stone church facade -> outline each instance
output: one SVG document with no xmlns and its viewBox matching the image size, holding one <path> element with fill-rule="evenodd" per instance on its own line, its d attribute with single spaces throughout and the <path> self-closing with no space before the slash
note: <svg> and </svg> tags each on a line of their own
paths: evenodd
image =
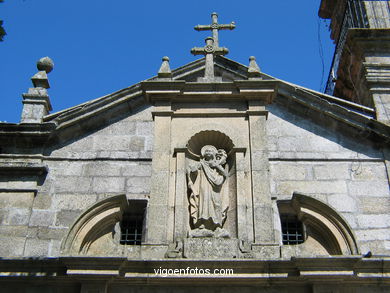
<svg viewBox="0 0 390 293">
<path fill-rule="evenodd" d="M 214 36 L 206 39 L 206 45 L 191 51 L 204 57 L 172 71 L 169 66 L 169 58 L 164 57 L 157 76 L 106 96 L 51 114 L 48 74 L 53 66 L 49 57 L 38 61 L 38 73 L 32 77 L 33 87 L 24 94 L 21 124 L 0 123 L 0 242 L 0 284 L 3 292 L 179 292 L 203 290 L 209 292 L 242 290 L 246 292 L 388 292 L 390 288 L 390 205 L 389 176 L 390 140 L 389 25 L 382 27 L 349 28 L 347 40 L 341 46 L 349 46 L 335 63 L 339 66 L 337 79 L 332 86 L 338 97 L 314 91 L 273 77 L 262 72 L 252 56 L 247 67 L 223 56 L 229 51 L 219 45 L 219 29 L 233 29 L 235 24 L 219 25 L 216 14 L 212 14 L 212 25 L 197 26 L 197 30 L 210 30 Z M 332 19 L 333 34 L 341 27 L 338 12 L 350 10 L 349 1 L 332 1 L 322 0 L 319 16 Z M 390 1 L 360 1 L 365 8 L 365 17 L 373 23 L 373 12 L 385 13 Z M 354 58 L 352 75 L 347 75 L 345 68 L 349 58 Z M 358 87 L 348 90 L 349 77 Z"/>
</svg>

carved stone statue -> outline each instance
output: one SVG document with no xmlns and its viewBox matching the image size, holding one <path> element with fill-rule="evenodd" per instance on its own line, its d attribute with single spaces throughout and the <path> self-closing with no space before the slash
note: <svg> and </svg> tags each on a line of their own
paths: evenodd
<svg viewBox="0 0 390 293">
<path fill-rule="evenodd" d="M 227 153 L 222 149 L 217 150 L 213 145 L 204 145 L 201 150 L 201 157 L 199 162 L 189 164 L 187 171 L 187 175 L 189 194 L 190 213 L 192 229 L 189 233 L 189 237 L 229 237 L 229 233 L 222 228 L 226 218 L 228 207 L 224 207 L 222 197 L 224 184 L 228 175 L 228 167 L 226 163 Z"/>
</svg>

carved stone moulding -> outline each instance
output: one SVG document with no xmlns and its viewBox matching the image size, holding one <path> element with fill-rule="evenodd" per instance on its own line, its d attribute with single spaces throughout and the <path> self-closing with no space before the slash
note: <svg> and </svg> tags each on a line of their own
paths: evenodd
<svg viewBox="0 0 390 293">
<path fill-rule="evenodd" d="M 310 256 L 314 254 L 321 255 L 354 255 L 359 254 L 357 243 L 353 231 L 346 220 L 336 211 L 326 204 L 318 200 L 307 195 L 301 194 L 295 192 L 291 200 L 283 201 L 278 202 L 279 212 L 284 213 L 293 214 L 297 216 L 300 221 L 304 224 L 306 232 L 306 239 L 304 243 L 288 246 L 282 245 L 282 257 L 291 256 L 301 256 L 305 255 Z"/>
<path fill-rule="evenodd" d="M 125 194 L 119 195 L 105 199 L 97 203 L 85 211 L 76 221 L 71 228 L 67 236 L 62 243 L 61 250 L 63 255 L 72 255 L 87 254 L 88 251 L 92 243 L 104 235 L 112 231 L 115 224 L 121 220 L 123 212 L 128 206 L 128 201 Z"/>
</svg>

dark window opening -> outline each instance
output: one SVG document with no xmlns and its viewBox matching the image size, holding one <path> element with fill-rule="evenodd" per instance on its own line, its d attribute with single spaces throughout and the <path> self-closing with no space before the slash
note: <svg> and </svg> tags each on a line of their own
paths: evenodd
<svg viewBox="0 0 390 293">
<path fill-rule="evenodd" d="M 144 221 L 146 206 L 147 201 L 143 200 L 134 200 L 129 202 L 129 206 L 130 206 L 129 210 L 124 213 L 122 217 L 122 221 L 120 223 L 121 232 L 120 243 L 122 245 L 140 245 L 142 241 L 143 234 L 144 228 Z"/>
<path fill-rule="evenodd" d="M 297 217 L 292 215 L 282 215 L 281 217 L 282 235 L 283 244 L 286 245 L 292 245 L 299 244 L 304 242 L 304 232 L 303 225 L 301 221 L 299 221 Z"/>
</svg>

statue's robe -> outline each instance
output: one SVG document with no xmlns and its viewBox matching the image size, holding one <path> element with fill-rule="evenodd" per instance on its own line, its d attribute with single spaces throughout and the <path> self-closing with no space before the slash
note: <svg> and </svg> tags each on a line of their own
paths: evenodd
<svg viewBox="0 0 390 293">
<path fill-rule="evenodd" d="M 192 166 L 192 172 L 196 173 L 196 179 L 191 183 L 193 183 L 190 196 L 190 212 L 194 228 L 199 228 L 202 224 L 207 229 L 214 230 L 218 227 L 222 227 L 225 215 L 223 214 L 225 209 L 223 209 L 222 202 L 222 188 L 226 178 L 215 168 L 210 167 L 208 162 L 202 159 L 194 166 Z"/>
</svg>

